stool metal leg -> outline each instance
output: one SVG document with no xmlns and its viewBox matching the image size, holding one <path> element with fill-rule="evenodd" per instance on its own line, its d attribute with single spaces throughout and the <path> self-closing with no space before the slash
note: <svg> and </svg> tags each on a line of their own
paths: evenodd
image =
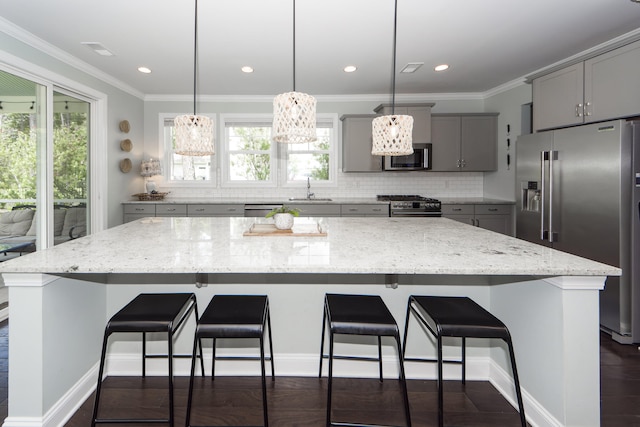
<svg viewBox="0 0 640 427">
<path fill-rule="evenodd" d="M 216 350 L 216 338 L 213 338 L 212 351 L 212 381 L 214 381 L 215 377 L 215 370 Z"/>
<path fill-rule="evenodd" d="M 185 426 L 188 427 L 190 426 L 190 418 L 192 405 L 193 393 L 194 378 L 195 370 L 195 362 L 197 355 L 197 348 L 199 340 L 201 346 L 201 340 L 196 333 L 194 340 L 190 373 L 189 387 L 188 394 L 188 399 L 186 411 L 186 417 Z M 200 347 L 200 348 L 202 352 L 202 347 Z"/>
<path fill-rule="evenodd" d="M 328 383 L 327 387 L 328 391 L 327 404 L 327 408 L 326 427 L 331 427 L 331 417 L 332 395 L 332 384 L 333 362 L 333 332 L 330 328 L 329 335 L 329 356 L 328 365 Z"/>
<path fill-rule="evenodd" d="M 108 338 L 109 335 L 105 332 L 101 354 L 99 372 L 97 386 L 95 396 L 94 407 L 92 419 L 91 427 L 95 427 L 98 413 L 99 400 L 100 398 L 102 383 L 102 379 L 104 372 L 104 368 Z"/>
<path fill-rule="evenodd" d="M 378 351 L 379 371 L 379 381 L 383 383 L 383 374 L 382 353 L 381 336 L 377 336 L 378 342 Z"/>
<path fill-rule="evenodd" d="M 174 427 L 174 389 L 173 366 L 173 340 L 171 328 L 170 327 L 167 334 L 168 346 L 168 353 L 169 385 L 169 423 L 170 427 Z"/>
<path fill-rule="evenodd" d="M 443 365 L 442 358 L 443 354 L 442 347 L 442 337 L 438 333 L 437 338 L 437 355 L 438 363 L 437 361 L 438 371 L 438 409 L 438 423 L 439 427 L 444 427 L 443 410 Z"/>
<path fill-rule="evenodd" d="M 405 373 L 403 359 L 402 357 L 399 357 L 399 362 L 400 384 L 402 389 L 404 401 L 404 405 L 406 421 L 408 427 L 411 427 L 411 422 L 409 402 Z M 399 334 L 395 336 L 396 343 L 398 350 L 399 355 L 402 353 Z"/>
<path fill-rule="evenodd" d="M 516 365 L 515 355 L 512 343 L 510 339 L 506 341 L 508 345 L 512 367 L 514 382 L 519 409 L 520 416 L 521 422 L 522 427 L 526 427 L 526 420 L 523 402 L 517 370 Z"/>
<path fill-rule="evenodd" d="M 142 332 L 142 377 L 146 377 L 146 360 L 147 356 L 146 349 L 146 332 Z"/>
<path fill-rule="evenodd" d="M 465 385 L 466 383 L 466 337 L 462 337 L 462 384 Z"/>
<path fill-rule="evenodd" d="M 262 335 L 259 339 L 260 345 L 261 369 L 262 394 L 263 398 L 263 406 L 264 426 L 268 427 L 268 420 L 267 401 L 266 378 L 265 360 L 264 345 L 264 340 Z"/>
<path fill-rule="evenodd" d="M 325 334 L 327 319 L 327 314 L 326 303 L 325 301 L 325 306 L 323 312 L 322 328 L 321 339 L 320 360 L 319 363 L 319 373 L 318 377 L 320 378 L 322 375 L 322 368 L 324 356 L 324 346 Z"/>
<path fill-rule="evenodd" d="M 271 371 L 272 377 L 272 381 L 275 381 L 275 377 L 274 358 L 272 342 L 272 333 L 270 317 L 270 312 L 267 304 L 267 319 L 268 333 L 270 352 Z"/>
</svg>

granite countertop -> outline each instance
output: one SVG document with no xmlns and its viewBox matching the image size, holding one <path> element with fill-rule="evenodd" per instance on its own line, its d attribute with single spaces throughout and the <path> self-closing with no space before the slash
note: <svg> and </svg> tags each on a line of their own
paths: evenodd
<svg viewBox="0 0 640 427">
<path fill-rule="evenodd" d="M 78 273 L 249 273 L 384 274 L 485 275 L 590 276 L 620 275 L 620 269 L 444 218 L 296 218 L 296 223 L 318 223 L 327 233 L 326 237 L 260 236 L 242 236 L 256 222 L 269 222 L 262 218 L 165 218 L 142 219 L 11 260 L 0 264 L 0 273 L 48 273 L 55 274 Z"/>
</svg>

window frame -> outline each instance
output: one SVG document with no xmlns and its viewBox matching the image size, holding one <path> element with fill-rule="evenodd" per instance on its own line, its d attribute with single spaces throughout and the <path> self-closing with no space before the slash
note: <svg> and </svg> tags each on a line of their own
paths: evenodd
<svg viewBox="0 0 640 427">
<path fill-rule="evenodd" d="M 213 113 L 200 113 L 200 115 L 206 116 L 212 119 L 215 125 L 214 136 L 214 147 L 215 153 L 210 156 L 210 163 L 209 180 L 175 180 L 171 179 L 171 163 L 173 154 L 173 148 L 171 143 L 165 135 L 165 123 L 184 113 L 159 113 L 159 119 L 160 153 L 163 153 L 158 157 L 162 165 L 162 187 L 173 188 L 183 188 L 187 187 L 206 188 L 217 188 L 217 179 L 218 159 L 220 134 L 219 127 L 217 121 L 217 114 Z"/>
</svg>

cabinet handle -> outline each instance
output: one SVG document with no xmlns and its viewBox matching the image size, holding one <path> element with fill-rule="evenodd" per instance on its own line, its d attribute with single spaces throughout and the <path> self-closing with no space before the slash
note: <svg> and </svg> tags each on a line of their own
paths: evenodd
<svg viewBox="0 0 640 427">
<path fill-rule="evenodd" d="M 142 208 L 135 208 L 136 211 L 143 211 L 146 209 Z"/>
<path fill-rule="evenodd" d="M 475 219 L 475 225 L 476 227 L 480 227 L 479 219 Z"/>
<path fill-rule="evenodd" d="M 350 208 L 349 211 L 352 212 L 356 212 L 359 210 L 355 208 Z"/>
<path fill-rule="evenodd" d="M 457 161 L 457 168 L 460 168 L 461 166 L 461 161 L 459 158 Z"/>
<path fill-rule="evenodd" d="M 234 208 L 228 208 L 227 211 L 232 212 L 234 212 L 238 209 Z"/>
<path fill-rule="evenodd" d="M 176 210 L 175 208 L 170 208 L 172 209 L 167 209 L 167 212 L 172 212 Z"/>
<path fill-rule="evenodd" d="M 489 208 L 488 210 L 492 212 L 495 212 L 499 210 L 496 208 Z"/>
<path fill-rule="evenodd" d="M 451 210 L 456 211 L 462 211 L 462 209 L 460 208 L 454 208 Z"/>
<path fill-rule="evenodd" d="M 378 208 L 371 209 L 375 212 L 381 212 L 381 209 L 379 208 Z"/>
<path fill-rule="evenodd" d="M 592 106 L 591 102 L 587 102 L 585 105 L 585 116 L 591 116 L 592 114 L 591 108 L 590 107 Z"/>
<path fill-rule="evenodd" d="M 581 117 L 583 113 L 583 105 L 580 103 L 576 105 L 575 110 L 576 117 Z"/>
<path fill-rule="evenodd" d="M 198 208 L 197 207 L 196 212 L 202 212 L 206 210 L 203 208 Z"/>
<path fill-rule="evenodd" d="M 461 161 L 461 164 L 462 168 L 466 167 L 466 162 L 463 158 Z"/>
</svg>

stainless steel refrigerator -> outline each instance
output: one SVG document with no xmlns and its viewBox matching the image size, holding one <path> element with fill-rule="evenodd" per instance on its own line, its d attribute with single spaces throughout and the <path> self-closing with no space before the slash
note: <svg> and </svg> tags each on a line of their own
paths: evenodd
<svg viewBox="0 0 640 427">
<path fill-rule="evenodd" d="M 615 340 L 625 343 L 640 343 L 640 121 L 618 120 L 525 135 L 517 139 L 517 192 L 516 237 L 622 268 L 622 277 L 609 277 L 600 296 L 600 322 L 603 329 L 611 333 Z"/>
</svg>

